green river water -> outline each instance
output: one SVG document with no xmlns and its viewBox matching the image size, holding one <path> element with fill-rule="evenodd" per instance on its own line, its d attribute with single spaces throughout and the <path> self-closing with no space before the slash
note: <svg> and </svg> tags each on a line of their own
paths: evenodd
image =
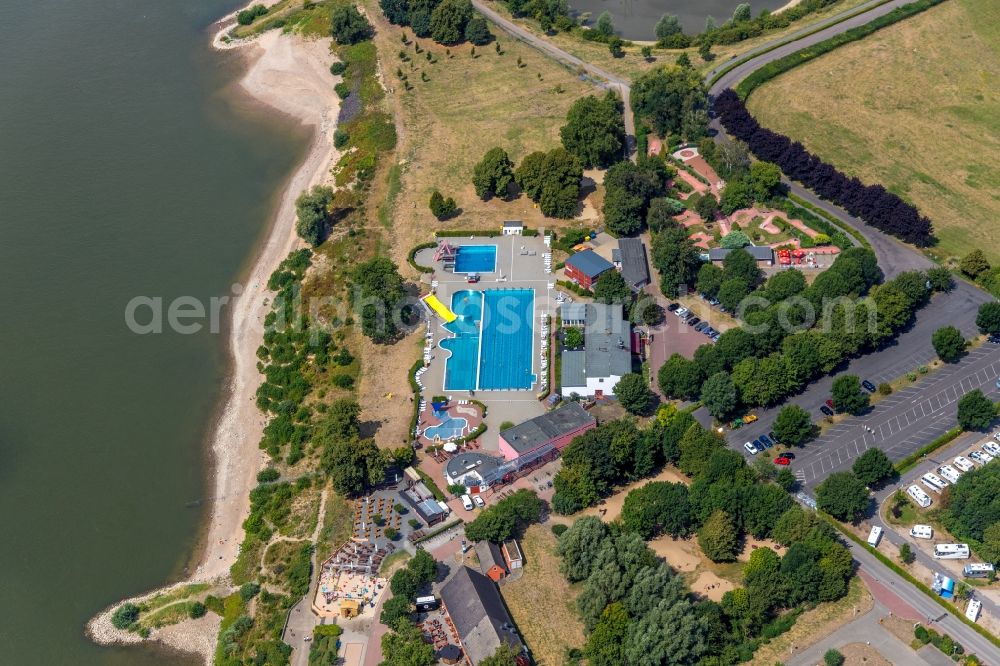
<svg viewBox="0 0 1000 666">
<path fill-rule="evenodd" d="M 179 578 L 193 555 L 207 492 L 205 443 L 225 380 L 227 362 L 225 335 L 134 335 L 125 327 L 125 304 L 136 295 L 164 297 L 225 295 L 249 265 L 284 182 L 307 147 L 305 131 L 254 106 L 233 88 L 241 67 L 236 56 L 209 51 L 210 22 L 237 6 L 233 0 L 105 0 L 101 2 L 6 2 L 0 10 L 0 301 L 5 309 L 0 328 L 0 598 L 0 664 L 193 664 L 190 658 L 146 648 L 100 648 L 82 635 L 86 619 L 111 602 Z"/>
</svg>

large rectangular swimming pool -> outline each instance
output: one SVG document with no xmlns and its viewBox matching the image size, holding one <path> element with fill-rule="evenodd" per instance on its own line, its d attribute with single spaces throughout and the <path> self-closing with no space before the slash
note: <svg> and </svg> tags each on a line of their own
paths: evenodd
<svg viewBox="0 0 1000 666">
<path fill-rule="evenodd" d="M 444 390 L 519 390 L 530 389 L 536 380 L 532 372 L 534 300 L 534 292 L 530 289 L 492 289 L 484 291 L 463 290 L 452 294 L 451 309 L 459 318 L 444 327 L 455 336 L 441 341 L 440 346 L 450 353 L 446 362 Z"/>
<path fill-rule="evenodd" d="M 496 271 L 497 246 L 493 245 L 462 245 L 457 248 L 454 269 L 454 273 L 491 273 Z"/>
</svg>

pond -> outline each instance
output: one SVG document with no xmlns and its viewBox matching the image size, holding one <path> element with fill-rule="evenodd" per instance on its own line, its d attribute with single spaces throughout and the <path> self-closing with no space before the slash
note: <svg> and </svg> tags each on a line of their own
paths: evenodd
<svg viewBox="0 0 1000 666">
<path fill-rule="evenodd" d="M 712 15 L 720 25 L 730 17 L 741 0 L 571 0 L 570 5 L 573 12 L 590 14 L 588 25 L 592 25 L 603 11 L 608 11 L 613 18 L 617 34 L 626 39 L 637 40 L 653 40 L 656 22 L 665 14 L 672 14 L 678 17 L 686 33 L 693 35 L 703 31 L 706 18 Z M 754 17 L 764 8 L 773 11 L 787 4 L 788 0 L 753 0 L 751 6 Z"/>
</svg>

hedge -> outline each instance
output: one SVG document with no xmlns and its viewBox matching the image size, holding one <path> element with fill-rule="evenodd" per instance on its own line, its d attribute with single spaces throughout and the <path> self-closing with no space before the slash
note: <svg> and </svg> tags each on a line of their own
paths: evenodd
<svg viewBox="0 0 1000 666">
<path fill-rule="evenodd" d="M 490 238 L 502 236 L 504 232 L 493 229 L 494 230 L 440 230 L 436 232 L 436 237 L 460 237 L 469 236 L 488 237 Z M 536 237 L 539 231 L 524 227 L 521 235 L 527 237 Z"/>
<path fill-rule="evenodd" d="M 809 226 L 813 227 L 813 220 L 819 228 L 818 230 L 828 234 L 832 237 L 838 232 L 852 236 L 861 246 L 871 250 L 872 248 L 870 243 L 859 230 L 842 222 L 811 203 L 792 193 L 788 193 L 787 198 L 796 209 L 796 215 L 800 215 L 800 211 L 804 210 L 810 219 L 803 219 Z"/>
<path fill-rule="evenodd" d="M 580 296 L 587 297 L 593 297 L 594 295 L 592 291 L 588 290 L 573 282 L 562 280 L 557 280 L 556 284 L 567 289 Z"/>
<path fill-rule="evenodd" d="M 446 495 L 445 495 L 431 478 L 431 477 L 418 467 L 414 468 L 427 488 L 431 491 L 436 500 L 441 501 L 446 501 L 447 499 Z"/>
<path fill-rule="evenodd" d="M 422 250 L 438 247 L 436 242 L 425 242 L 417 245 L 410 250 L 407 257 L 407 261 L 416 271 L 423 273 L 433 273 L 435 269 L 419 265 L 415 261 L 416 254 Z"/>
<path fill-rule="evenodd" d="M 872 554 L 882 563 L 932 599 L 959 620 L 973 629 L 996 646 L 1000 648 L 1000 640 L 986 629 L 971 621 L 955 607 L 947 602 L 934 592 L 926 585 L 916 579 L 898 565 L 852 532 L 831 516 L 821 511 L 815 512 L 858 546 L 863 548 Z"/>
<path fill-rule="evenodd" d="M 418 359 L 411 368 L 408 374 L 409 381 L 414 397 L 413 401 L 414 405 L 408 437 L 413 438 L 419 420 L 420 404 L 420 387 L 416 381 L 416 372 L 423 367 L 423 359 Z"/>
<path fill-rule="evenodd" d="M 963 431 L 961 427 L 956 426 L 912 454 L 898 461 L 895 466 L 897 473 L 902 474 L 917 465 L 922 460 L 924 456 L 948 444 L 960 435 Z"/>
<path fill-rule="evenodd" d="M 944 0 L 916 0 L 916 1 L 898 8 L 863 25 L 846 31 L 823 41 L 771 62 L 754 71 L 736 86 L 736 91 L 744 101 L 753 90 L 762 84 L 781 74 L 831 51 L 845 44 L 862 39 L 880 30 L 944 2 Z"/>
</svg>

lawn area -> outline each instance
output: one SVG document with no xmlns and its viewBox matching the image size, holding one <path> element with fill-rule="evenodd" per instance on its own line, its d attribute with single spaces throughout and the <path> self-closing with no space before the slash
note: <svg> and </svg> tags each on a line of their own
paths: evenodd
<svg viewBox="0 0 1000 666">
<path fill-rule="evenodd" d="M 932 219 L 939 245 L 930 251 L 940 259 L 956 258 L 978 247 L 995 263 L 1000 260 L 1000 231 L 994 222 L 1000 213 L 1000 167 L 995 159 L 1000 152 L 1000 6 L 992 0 L 952 0 L 862 40 L 845 46 L 770 81 L 752 94 L 748 106 L 763 125 L 791 136 L 840 169 L 867 182 L 880 182 L 917 206 Z"/>
<path fill-rule="evenodd" d="M 500 589 L 513 618 L 533 654 L 536 663 L 546 666 L 557 666 L 563 663 L 566 648 L 582 647 L 585 642 L 582 623 L 577 614 L 575 605 L 577 590 L 565 580 L 559 570 L 559 559 L 555 552 L 557 540 L 547 525 L 536 525 L 529 527 L 520 543 L 525 559 L 524 572 L 519 580 L 505 583 Z"/>
</svg>

